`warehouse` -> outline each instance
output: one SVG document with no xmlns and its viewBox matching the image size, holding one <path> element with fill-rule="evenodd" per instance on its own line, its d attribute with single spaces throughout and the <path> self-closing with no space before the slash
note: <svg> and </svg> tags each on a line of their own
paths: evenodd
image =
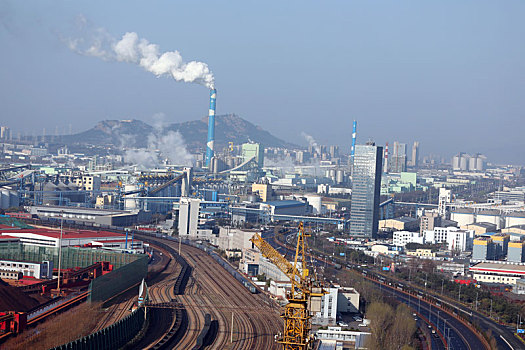
<svg viewBox="0 0 525 350">
<path fill-rule="evenodd" d="M 517 280 L 525 277 L 525 266 L 523 265 L 512 264 L 490 263 L 480 263 L 469 268 L 473 275 L 474 279 L 480 282 L 489 283 L 512 284 L 516 284 Z"/>
</svg>

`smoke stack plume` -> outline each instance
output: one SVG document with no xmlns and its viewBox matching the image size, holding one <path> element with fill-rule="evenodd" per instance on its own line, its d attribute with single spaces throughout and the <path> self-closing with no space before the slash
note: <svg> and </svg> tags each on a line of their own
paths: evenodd
<svg viewBox="0 0 525 350">
<path fill-rule="evenodd" d="M 210 105 L 209 109 L 208 130 L 208 134 L 206 150 L 206 161 L 205 163 L 206 167 L 211 167 L 211 159 L 213 158 L 214 154 L 215 122 L 216 98 L 216 93 L 217 93 L 216 89 L 210 89 Z"/>
<path fill-rule="evenodd" d="M 184 62 L 180 53 L 176 51 L 161 52 L 158 45 L 154 44 L 143 38 L 139 38 L 138 34 L 134 32 L 126 32 L 119 41 L 113 37 L 103 28 L 96 28 L 89 33 L 90 38 L 79 38 L 66 40 L 69 47 L 73 51 L 83 55 L 98 57 L 104 60 L 133 63 L 158 76 L 170 76 L 177 81 L 200 84 L 212 89 L 214 88 L 214 77 L 206 63 L 196 61 Z M 83 17 L 81 23 L 85 26 L 87 22 Z"/>
</svg>

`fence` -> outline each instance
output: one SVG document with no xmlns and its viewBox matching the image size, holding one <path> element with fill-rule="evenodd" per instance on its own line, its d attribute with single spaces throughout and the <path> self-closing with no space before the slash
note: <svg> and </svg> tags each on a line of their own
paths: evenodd
<svg viewBox="0 0 525 350">
<path fill-rule="evenodd" d="M 54 348 L 51 350 L 102 350 L 119 349 L 125 345 L 134 338 L 144 325 L 145 319 L 143 306 L 126 317 L 114 324 L 97 332 L 60 346 Z"/>
</svg>

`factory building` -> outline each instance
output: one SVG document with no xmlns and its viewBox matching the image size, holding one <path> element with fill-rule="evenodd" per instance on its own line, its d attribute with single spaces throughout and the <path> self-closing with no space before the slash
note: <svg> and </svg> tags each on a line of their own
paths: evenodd
<svg viewBox="0 0 525 350">
<path fill-rule="evenodd" d="M 102 225 L 119 226 L 130 226 L 151 220 L 151 213 L 140 210 L 128 211 L 99 209 L 75 207 L 49 206 L 45 205 L 43 206 L 31 206 L 29 209 L 30 214 L 38 216 L 41 220 L 48 220 L 59 221 L 63 219 L 65 223 L 74 222 L 89 226 L 98 226 Z"/>
<path fill-rule="evenodd" d="M 509 227 L 516 226 L 525 225 L 525 212 L 523 211 L 517 211 L 507 214 L 507 215 L 505 219 L 505 227 Z"/>
<path fill-rule="evenodd" d="M 53 261 L 44 261 L 40 263 L 36 262 L 18 261 L 4 260 L 0 260 L 0 271 L 5 273 L 10 272 L 17 272 L 22 273 L 24 277 L 32 277 L 38 279 L 52 279 L 53 267 Z"/>
<path fill-rule="evenodd" d="M 515 285 L 516 281 L 525 277 L 525 266 L 512 264 L 490 263 L 484 262 L 486 263 L 479 263 L 470 267 L 470 271 L 473 275 L 473 278 L 479 282 L 489 283 L 510 284 Z"/>
<path fill-rule="evenodd" d="M 490 237 L 479 237 L 473 240 L 473 249 L 472 260 L 494 260 L 495 254 L 495 245 L 493 241 Z"/>
<path fill-rule="evenodd" d="M 462 226 L 461 225 L 461 229 L 468 230 L 473 230 L 475 234 L 475 236 L 478 236 L 486 234 L 489 232 L 494 232 L 497 230 L 497 226 L 494 224 L 489 223 L 485 222 L 477 222 L 475 223 Z"/>
<path fill-rule="evenodd" d="M 75 185 L 81 190 L 88 191 L 99 191 L 101 187 L 101 180 L 100 176 L 95 176 L 83 175 L 82 177 L 76 178 L 72 180 Z"/>
<path fill-rule="evenodd" d="M 503 259 L 503 258 L 507 256 L 508 249 L 508 245 L 510 240 L 510 236 L 507 234 L 501 233 L 490 235 L 495 245 L 495 250 L 494 254 L 495 256 L 495 260 Z"/>
<path fill-rule="evenodd" d="M 504 222 L 501 214 L 499 210 L 492 209 L 489 209 L 478 212 L 476 215 L 476 222 L 484 222 L 496 225 L 496 230 L 499 230 L 504 227 Z"/>
<path fill-rule="evenodd" d="M 242 150 L 241 148 L 243 161 L 244 163 L 252 158 L 255 158 L 255 161 L 259 168 L 262 169 L 264 165 L 264 147 L 257 143 L 246 143 L 242 145 Z"/>
<path fill-rule="evenodd" d="M 419 220 L 414 218 L 408 217 L 397 217 L 399 218 L 380 220 L 379 223 L 379 229 L 382 230 L 388 230 L 388 229 L 400 231 L 404 231 L 408 230 L 413 231 L 417 230 L 419 224 Z"/>
<path fill-rule="evenodd" d="M 457 222 L 459 227 L 463 226 L 475 223 L 475 221 L 476 223 L 474 210 L 470 208 L 457 208 L 451 212 L 451 215 L 450 219 Z"/>
<path fill-rule="evenodd" d="M 0 229 L 1 235 L 6 234 L 11 237 L 17 237 L 22 244 L 31 246 L 46 247 L 59 247 L 60 241 L 62 246 L 62 247 L 73 246 L 82 246 L 90 244 L 94 241 L 121 240 L 126 237 L 125 235 L 113 232 L 101 231 L 90 231 L 84 230 L 74 231 L 64 230 L 62 234 L 62 241 L 60 238 L 60 230 L 56 230 L 37 228 L 21 229 L 11 228 L 9 229 Z"/>
<path fill-rule="evenodd" d="M 508 262 L 521 263 L 525 262 L 525 242 L 509 242 L 508 246 L 507 259 Z"/>
<path fill-rule="evenodd" d="M 272 201 L 260 204 L 260 209 L 266 209 L 270 215 L 294 215 L 301 216 L 306 214 L 307 207 L 305 202 L 301 201 L 291 200 L 283 200 L 281 201 Z"/>
</svg>

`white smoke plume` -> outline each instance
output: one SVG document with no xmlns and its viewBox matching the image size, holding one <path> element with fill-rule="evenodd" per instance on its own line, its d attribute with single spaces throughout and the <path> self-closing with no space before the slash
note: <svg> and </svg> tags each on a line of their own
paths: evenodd
<svg viewBox="0 0 525 350">
<path fill-rule="evenodd" d="M 126 32 L 120 40 L 113 37 L 103 28 L 94 28 L 96 29 L 84 30 L 83 38 L 67 39 L 65 40 L 69 48 L 75 52 L 84 55 L 98 57 L 104 60 L 109 60 L 136 64 L 157 76 L 170 76 L 177 81 L 200 84 L 205 86 L 210 89 L 214 88 L 214 77 L 206 63 L 196 61 L 184 62 L 180 53 L 176 51 L 161 52 L 159 46 L 151 43 L 147 40 L 143 38 L 139 38 L 138 34 L 134 32 Z M 85 29 L 89 24 L 84 17 L 79 17 L 78 23 Z"/>
<path fill-rule="evenodd" d="M 321 154 L 321 150 L 315 139 L 310 135 L 304 132 L 301 132 L 301 135 L 306 139 L 310 146 L 312 146 L 315 151 L 320 155 Z"/>
<path fill-rule="evenodd" d="M 192 166 L 194 160 L 192 155 L 187 149 L 183 136 L 177 131 L 171 131 L 165 132 L 168 126 L 164 121 L 165 117 L 164 113 L 159 113 L 153 116 L 154 122 L 153 124 L 154 128 L 153 132 L 146 136 L 148 148 L 140 148 L 126 149 L 124 156 L 126 162 L 139 165 L 144 168 L 153 168 L 158 167 L 167 161 L 169 164 L 178 165 Z M 119 139 L 122 147 L 130 147 L 134 142 L 131 135 L 119 135 Z"/>
</svg>

